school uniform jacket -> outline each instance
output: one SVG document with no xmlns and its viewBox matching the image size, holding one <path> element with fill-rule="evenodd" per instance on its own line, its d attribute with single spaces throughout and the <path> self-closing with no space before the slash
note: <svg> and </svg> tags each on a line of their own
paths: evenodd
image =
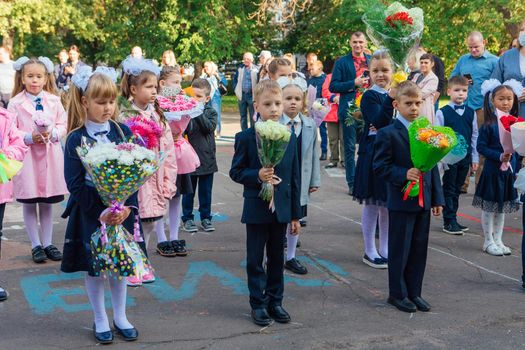
<svg viewBox="0 0 525 350">
<path fill-rule="evenodd" d="M 405 202 L 403 199 L 403 189 L 407 182 L 406 175 L 408 170 L 414 167 L 410 155 L 410 151 L 408 133 L 407 129 L 399 120 L 395 120 L 394 123 L 379 130 L 376 139 L 374 147 L 375 154 L 374 155 L 373 167 L 375 175 L 387 182 L 387 208 L 392 211 L 415 212 L 423 210 L 418 204 L 418 197 L 413 198 L 409 197 Z M 424 210 L 430 210 L 432 206 L 444 206 L 444 197 L 437 167 L 435 167 L 429 172 L 424 174 L 423 180 Z"/>
<path fill-rule="evenodd" d="M 235 151 L 232 161 L 232 165 L 229 174 L 233 181 L 244 185 L 243 195 L 244 199 L 243 211 L 241 219 L 241 223 L 252 224 L 285 223 L 300 219 L 302 215 L 300 203 L 300 170 L 296 146 L 297 142 L 295 134 L 292 134 L 283 159 L 275 168 L 275 173 L 283 181 L 275 187 L 274 197 L 275 213 L 270 212 L 269 203 L 259 198 L 259 193 L 261 189 L 261 182 L 258 174 L 262 166 L 258 157 L 255 134 L 255 130 L 253 127 L 236 134 L 234 147 Z"/>
</svg>

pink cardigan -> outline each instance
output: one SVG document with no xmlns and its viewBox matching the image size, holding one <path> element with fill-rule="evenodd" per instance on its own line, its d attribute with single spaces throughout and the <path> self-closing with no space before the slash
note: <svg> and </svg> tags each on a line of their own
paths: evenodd
<svg viewBox="0 0 525 350">
<path fill-rule="evenodd" d="M 434 99 L 436 94 L 439 81 L 437 76 L 431 71 L 418 85 L 421 88 L 423 101 L 421 109 L 421 115 L 427 117 L 431 124 L 434 125 L 435 114 L 434 103 L 435 105 Z M 421 73 L 417 73 L 412 79 L 413 82 L 416 82 Z"/>
</svg>

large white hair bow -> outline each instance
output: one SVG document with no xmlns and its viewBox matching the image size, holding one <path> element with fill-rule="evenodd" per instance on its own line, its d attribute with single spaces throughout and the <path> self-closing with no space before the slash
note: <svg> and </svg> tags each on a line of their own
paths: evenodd
<svg viewBox="0 0 525 350">
<path fill-rule="evenodd" d="M 287 77 L 281 77 L 276 80 L 278 81 L 276 81 L 281 88 L 282 89 L 287 86 L 290 85 L 294 85 L 300 88 L 303 93 L 306 92 L 307 88 L 307 81 L 299 76 L 297 76 L 293 78 Z"/>
<path fill-rule="evenodd" d="M 114 68 L 101 66 L 97 67 L 93 73 L 91 66 L 82 66 L 78 67 L 75 73 L 71 79 L 71 82 L 79 89 L 83 92 L 85 92 L 88 86 L 90 78 L 95 74 L 102 74 L 108 76 L 113 82 L 117 81 L 118 74 Z"/>
<path fill-rule="evenodd" d="M 144 71 L 149 71 L 153 73 L 158 77 L 160 73 L 160 69 L 151 59 L 143 59 L 131 57 L 127 57 L 122 63 L 123 71 L 127 74 L 136 76 L 140 75 Z"/>
<path fill-rule="evenodd" d="M 42 56 L 40 56 L 36 59 L 45 66 L 46 70 L 46 72 L 50 74 L 54 72 L 54 66 L 52 62 L 49 58 Z M 31 60 L 27 56 L 22 56 L 14 62 L 13 67 L 16 71 L 21 71 L 21 70 L 26 63 Z"/>
<path fill-rule="evenodd" d="M 518 81 L 514 79 L 511 79 L 506 81 L 502 83 L 499 80 L 495 79 L 491 79 L 484 81 L 481 86 L 481 92 L 484 97 L 487 93 L 492 93 L 496 87 L 503 85 L 507 86 L 512 89 L 512 90 L 517 96 L 521 95 L 524 88 L 522 84 Z"/>
</svg>

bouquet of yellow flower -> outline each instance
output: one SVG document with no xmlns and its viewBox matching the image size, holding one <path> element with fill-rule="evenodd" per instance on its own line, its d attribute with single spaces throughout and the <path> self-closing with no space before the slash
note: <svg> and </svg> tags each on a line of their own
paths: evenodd
<svg viewBox="0 0 525 350">
<path fill-rule="evenodd" d="M 258 121 L 255 125 L 256 137 L 256 141 L 259 159 L 263 167 L 272 168 L 278 165 L 284 156 L 287 147 L 291 136 L 291 133 L 286 126 L 271 120 L 266 121 Z M 274 210 L 273 200 L 274 190 L 274 186 L 279 184 L 281 180 L 280 178 L 274 175 L 273 179 L 269 182 L 265 182 L 262 184 L 262 188 L 259 194 L 259 197 L 264 200 L 270 202 L 270 210 Z"/>
<path fill-rule="evenodd" d="M 404 201 L 410 197 L 419 197 L 419 206 L 424 207 L 423 196 L 423 174 L 429 171 L 453 149 L 457 143 L 457 138 L 455 133 L 451 128 L 447 127 L 432 126 L 426 117 L 420 117 L 412 122 L 408 129 L 410 146 L 410 154 L 413 165 L 422 172 L 419 181 L 409 181 L 403 190 L 404 194 Z"/>
</svg>

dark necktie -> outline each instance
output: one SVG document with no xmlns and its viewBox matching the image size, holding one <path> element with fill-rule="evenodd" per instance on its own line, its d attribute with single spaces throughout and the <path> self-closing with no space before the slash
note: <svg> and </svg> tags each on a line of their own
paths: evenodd
<svg viewBox="0 0 525 350">
<path fill-rule="evenodd" d="M 42 102 L 42 99 L 39 97 L 35 99 L 36 106 L 35 109 L 37 111 L 42 111 L 44 110 L 43 106 L 41 102 Z"/>
<path fill-rule="evenodd" d="M 465 105 L 454 105 L 454 110 L 463 110 L 465 109 Z"/>
<path fill-rule="evenodd" d="M 94 136 L 107 135 L 108 133 L 108 131 L 99 131 L 101 132 L 96 132 L 95 131 Z"/>
<path fill-rule="evenodd" d="M 288 124 L 290 125 L 290 129 L 293 134 L 295 134 L 295 126 L 296 122 L 293 120 L 291 120 Z"/>
</svg>

